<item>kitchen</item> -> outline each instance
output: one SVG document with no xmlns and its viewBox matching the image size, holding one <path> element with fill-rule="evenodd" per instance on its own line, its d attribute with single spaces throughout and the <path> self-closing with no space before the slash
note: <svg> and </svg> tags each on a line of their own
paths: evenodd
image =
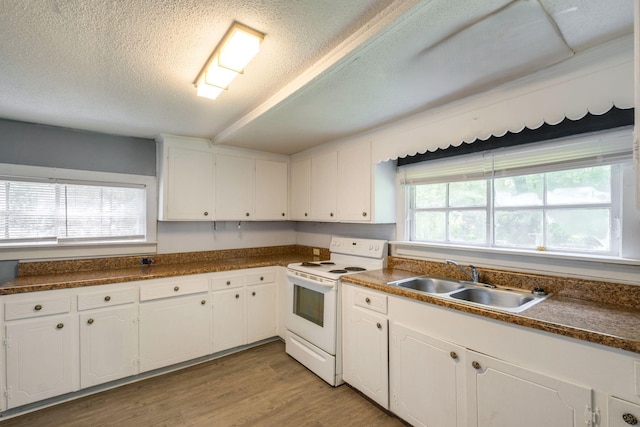
<svg viewBox="0 0 640 427">
<path fill-rule="evenodd" d="M 403 244 L 408 229 L 395 207 L 404 204 L 397 190 L 394 159 L 505 133 L 581 117 L 588 111 L 598 116 L 608 112 L 612 105 L 624 110 L 634 106 L 633 1 L 621 2 L 621 9 L 548 2 L 461 2 L 378 2 L 317 5 L 311 14 L 309 4 L 262 11 L 255 2 L 235 2 L 226 9 L 226 21 L 204 5 L 164 10 L 149 9 L 139 17 L 148 27 L 115 32 L 133 10 L 69 3 L 7 2 L 3 7 L 5 49 L 10 57 L 2 91 L 7 102 L 1 106 L 3 176 L 15 176 L 29 167 L 63 170 L 91 170 L 94 181 L 112 180 L 114 174 L 136 175 L 160 200 L 147 196 L 147 214 L 158 211 L 159 221 L 152 217 L 147 220 L 146 241 L 102 247 L 67 244 L 52 248 L 5 248 L 0 270 L 3 283 L 15 279 L 18 261 L 132 255 L 152 258 L 161 269 L 164 255 L 286 246 L 321 249 L 320 260 L 327 257 L 332 235 L 395 241 L 390 254 L 443 261 L 449 258 L 486 270 L 507 270 L 637 284 L 637 264 L 501 252 L 487 252 L 430 245 Z M 241 76 L 215 101 L 197 98 L 192 82 L 214 46 L 234 19 L 266 33 L 261 50 Z M 178 221 L 162 215 L 173 215 L 165 207 L 186 205 L 165 203 L 164 158 L 184 146 L 196 152 L 190 159 L 202 162 L 205 154 L 219 164 L 228 166 L 206 172 L 215 177 L 234 176 L 229 180 L 213 180 L 210 200 L 183 187 L 171 196 L 209 205 L 193 207 L 199 215 L 215 211 L 202 220 L 178 210 Z M 289 166 L 284 187 L 290 185 L 282 222 L 281 211 L 258 212 L 280 198 L 257 188 L 270 180 L 255 178 L 260 169 L 276 180 L 281 175 L 268 173 L 281 162 Z M 491 28 L 510 29 L 495 50 L 464 55 L 477 42 L 497 39 Z M 432 13 L 438 17 L 416 45 L 405 45 Z M 329 19 L 333 26 L 311 41 L 303 34 Z M 220 211 L 223 206 L 235 208 L 239 206 L 237 187 L 244 188 L 249 209 Z M 639 259 L 632 242 L 620 258 Z M 395 60 L 380 52 L 396 52 L 407 67 L 394 66 Z M 160 69 L 158 79 L 147 82 L 149 67 Z M 37 76 L 44 60 L 53 76 Z M 367 173 L 376 184 L 375 192 L 360 178 Z M 304 178 L 310 162 L 312 171 L 335 171 Z M 289 51 L 301 56 L 295 64 L 283 53 Z M 285 18 L 290 25 L 281 29 L 272 23 Z M 337 211 L 324 209 L 327 201 L 337 204 Z M 633 220 L 624 233 L 635 237 Z M 85 37 L 84 44 L 73 43 L 75 36 Z M 125 89 L 118 99 L 114 91 L 124 85 Z M 59 175 L 61 181 L 80 178 Z M 178 35 L 189 41 L 179 46 Z M 443 67 L 427 67 L 430 60 Z M 266 193 L 268 200 L 254 201 Z M 29 35 L 19 28 L 33 28 Z M 215 21 L 216 35 L 209 34 Z M 624 202 L 633 204 L 632 193 Z M 197 26 L 199 35 L 190 36 Z"/>
</svg>

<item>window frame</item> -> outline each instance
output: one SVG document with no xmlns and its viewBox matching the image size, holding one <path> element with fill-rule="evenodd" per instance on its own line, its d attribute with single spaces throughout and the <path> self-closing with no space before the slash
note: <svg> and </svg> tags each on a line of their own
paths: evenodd
<svg viewBox="0 0 640 427">
<path fill-rule="evenodd" d="M 157 249 L 157 177 L 151 176 L 55 168 L 45 167 L 8 164 L 0 164 L 0 175 L 4 179 L 29 180 L 55 180 L 75 184 L 84 184 L 124 185 L 143 186 L 146 190 L 146 238 L 142 240 L 91 241 L 62 241 L 54 243 L 34 243 L 6 244 L 0 245 L 0 260 L 32 259 L 66 257 L 89 257 L 156 253 Z"/>
</svg>

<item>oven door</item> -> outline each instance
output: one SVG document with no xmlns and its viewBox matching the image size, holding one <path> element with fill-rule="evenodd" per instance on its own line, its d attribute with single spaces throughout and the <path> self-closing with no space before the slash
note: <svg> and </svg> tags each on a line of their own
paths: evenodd
<svg viewBox="0 0 640 427">
<path fill-rule="evenodd" d="M 287 330 L 292 332 L 323 350 L 332 355 L 336 355 L 336 338 L 337 300 L 337 281 L 318 278 L 314 280 L 314 276 L 300 277 L 289 271 L 287 275 L 287 300 L 286 323 Z"/>
</svg>

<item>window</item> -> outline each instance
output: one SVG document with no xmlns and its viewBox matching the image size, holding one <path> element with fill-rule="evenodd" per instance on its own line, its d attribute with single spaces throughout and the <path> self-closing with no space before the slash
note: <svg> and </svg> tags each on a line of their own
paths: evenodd
<svg viewBox="0 0 640 427">
<path fill-rule="evenodd" d="M 129 185 L 44 181 L 34 180 L 0 179 L 0 244 L 37 244 L 50 243 L 112 241 L 132 240 L 143 241 L 146 237 L 146 188 L 140 185 Z"/>
<path fill-rule="evenodd" d="M 400 171 L 407 199 L 405 235 L 411 241 L 463 246 L 490 247 L 519 250 L 536 250 L 620 257 L 622 245 L 623 187 L 623 170 L 631 168 L 631 137 L 628 131 L 594 135 L 484 153 L 424 163 L 404 168 Z"/>
</svg>

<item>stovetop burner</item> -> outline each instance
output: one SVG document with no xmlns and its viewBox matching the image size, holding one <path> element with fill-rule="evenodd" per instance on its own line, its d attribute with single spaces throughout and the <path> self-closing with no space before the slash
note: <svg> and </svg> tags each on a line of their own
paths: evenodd
<svg viewBox="0 0 640 427">
<path fill-rule="evenodd" d="M 339 274 L 343 274 L 349 272 L 345 269 L 333 269 L 335 270 L 330 270 L 329 273 Z"/>
<path fill-rule="evenodd" d="M 335 262 L 329 261 L 323 261 L 319 263 L 322 265 L 335 265 Z"/>
<path fill-rule="evenodd" d="M 318 263 L 308 262 L 303 262 L 299 265 L 305 267 L 319 267 L 322 265 Z"/>
<path fill-rule="evenodd" d="M 353 271 L 351 272 L 358 271 L 364 271 L 367 269 L 360 267 L 345 267 L 344 270 L 349 271 Z"/>
</svg>

